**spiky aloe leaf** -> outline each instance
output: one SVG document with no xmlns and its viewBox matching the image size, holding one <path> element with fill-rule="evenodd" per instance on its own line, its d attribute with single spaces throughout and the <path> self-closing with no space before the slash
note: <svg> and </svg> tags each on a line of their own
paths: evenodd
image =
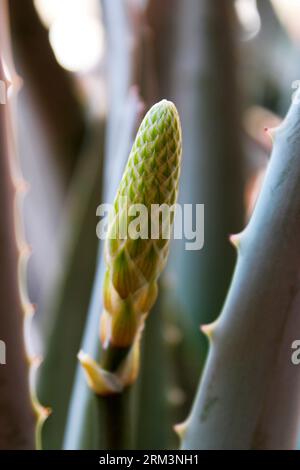
<svg viewBox="0 0 300 470">
<path fill-rule="evenodd" d="M 34 370 L 38 361 L 33 356 L 24 340 L 30 326 L 34 309 L 28 298 L 26 280 L 27 262 L 31 251 L 25 241 L 22 219 L 20 212 L 26 186 L 22 176 L 17 156 L 15 151 L 16 147 L 14 117 L 13 112 L 20 79 L 16 74 L 10 49 L 8 2 L 2 1 L 0 5 L 0 177 L 0 195 L 2 220 L 0 230 L 0 256 L 1 260 L 0 283 L 0 293 L 2 301 L 0 312 L 0 333 L 2 346 L 1 351 L 5 356 L 4 364 L 1 356 L 0 377 L 0 449 L 31 449 L 35 447 L 34 434 L 36 434 L 38 445 L 39 429 L 47 414 L 47 410 L 38 403 L 34 391 Z"/>
<path fill-rule="evenodd" d="M 264 183 L 251 219 L 246 229 L 232 240 L 238 250 L 238 260 L 231 286 L 220 318 L 212 325 L 203 329 L 210 338 L 211 347 L 204 374 L 190 415 L 186 423 L 178 429 L 182 437 L 182 449 L 290 449 L 296 444 L 299 410 L 300 370 L 291 363 L 292 343 L 298 336 L 300 321 L 299 317 L 300 215 L 300 112 L 298 95 L 283 123 L 273 133 L 274 147 Z"/>
<path fill-rule="evenodd" d="M 158 219 L 156 238 L 152 239 L 153 231 L 152 205 L 160 206 L 164 204 L 171 209 L 177 198 L 181 156 L 181 131 L 179 117 L 175 105 L 165 99 L 150 108 L 139 129 L 126 166 L 114 203 L 114 209 L 110 217 L 105 253 L 106 259 L 106 270 L 103 293 L 104 303 L 104 311 L 102 315 L 100 337 L 105 354 L 102 368 L 81 353 L 79 357 L 88 377 L 89 383 L 96 393 L 102 395 L 119 392 L 122 388 L 135 380 L 138 368 L 137 364 L 140 335 L 147 315 L 156 299 L 157 291 L 157 280 L 165 265 L 169 246 L 169 238 L 165 238 L 165 220 Z M 139 217 L 140 233 L 145 229 L 142 236 L 135 239 L 130 235 L 130 225 L 135 219 L 130 209 L 142 204 L 146 212 Z M 118 387 L 114 386 L 116 381 L 104 374 L 103 368 L 116 373 Z M 125 226 L 125 233 L 121 232 Z"/>
</svg>

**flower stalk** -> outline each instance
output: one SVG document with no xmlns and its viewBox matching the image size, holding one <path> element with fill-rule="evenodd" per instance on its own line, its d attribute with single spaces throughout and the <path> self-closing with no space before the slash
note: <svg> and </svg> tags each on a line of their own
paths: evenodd
<svg viewBox="0 0 300 470">
<path fill-rule="evenodd" d="M 148 224 L 153 205 L 167 205 L 170 209 L 175 203 L 177 198 L 181 156 L 181 132 L 178 114 L 173 103 L 163 100 L 151 108 L 145 117 L 139 129 L 126 166 L 114 203 L 114 209 L 110 215 L 105 251 L 106 267 L 103 290 L 103 298 L 104 310 L 101 316 L 100 329 L 100 337 L 103 351 L 101 364 L 99 364 L 83 352 L 79 352 L 79 359 L 86 373 L 89 385 L 98 395 L 108 395 L 121 392 L 135 381 L 138 373 L 141 334 L 148 314 L 156 299 L 157 293 L 157 280 L 166 263 L 169 247 L 169 238 L 164 238 L 165 222 L 159 218 L 157 238 L 151 239 L 152 230 L 151 219 Z M 130 214 L 133 207 L 142 204 L 146 208 L 148 216 L 139 218 L 139 229 L 146 237 L 132 238 L 129 233 L 130 223 L 134 220 Z M 126 225 L 125 237 L 119 236 L 122 224 Z M 173 212 L 169 219 L 170 225 L 175 217 Z M 126 207 L 122 202 L 126 200 Z"/>
</svg>

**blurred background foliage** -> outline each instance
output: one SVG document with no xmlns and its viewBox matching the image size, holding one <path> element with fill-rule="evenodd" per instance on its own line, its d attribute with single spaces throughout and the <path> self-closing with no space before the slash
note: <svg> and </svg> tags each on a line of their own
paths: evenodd
<svg viewBox="0 0 300 470">
<path fill-rule="evenodd" d="M 134 391 L 135 411 L 135 445 L 139 448 L 167 448 L 178 445 L 171 426 L 185 418 L 189 410 L 206 356 L 208 342 L 199 331 L 199 325 L 213 321 L 219 314 L 230 282 L 236 254 L 229 242 L 229 235 L 242 229 L 252 210 L 272 145 L 263 128 L 278 125 L 287 109 L 300 76 L 299 0 L 227 0 L 112 0 L 9 0 L 12 43 L 15 66 L 22 83 L 17 102 L 18 151 L 23 174 L 30 187 L 23 206 L 23 216 L 27 241 L 32 248 L 27 275 L 29 298 L 37 307 L 30 338 L 35 352 L 45 357 L 38 376 L 38 399 L 54 411 L 43 428 L 44 448 L 62 448 L 77 363 L 76 354 L 80 348 L 88 311 L 97 261 L 96 207 L 106 201 L 107 187 L 122 171 L 133 137 L 141 118 L 150 105 L 163 98 L 173 100 L 178 108 L 183 127 L 183 153 L 180 203 L 205 203 L 205 244 L 201 251 L 185 251 L 183 241 L 173 240 L 168 266 L 161 282 L 159 299 L 148 321 L 143 342 L 142 370 Z"/>
</svg>

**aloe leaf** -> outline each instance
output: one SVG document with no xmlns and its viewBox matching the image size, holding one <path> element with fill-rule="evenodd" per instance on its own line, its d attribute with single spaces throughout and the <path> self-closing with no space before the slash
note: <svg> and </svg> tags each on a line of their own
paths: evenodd
<svg viewBox="0 0 300 470">
<path fill-rule="evenodd" d="M 243 153 L 239 120 L 239 100 L 236 74 L 235 19 L 232 1 L 215 3 L 209 0 L 190 0 L 187 5 L 180 2 L 178 8 L 178 15 L 180 19 L 177 36 L 178 51 L 174 76 L 183 68 L 182 80 L 174 83 L 174 94 L 182 120 L 184 137 L 183 150 L 185 157 L 182 170 L 181 203 L 204 203 L 204 245 L 201 250 L 187 251 L 184 247 L 184 240 L 174 253 L 174 257 L 170 265 L 176 276 L 176 294 L 187 322 L 190 337 L 200 345 L 201 341 L 192 332 L 196 332 L 199 324 L 211 321 L 216 317 L 223 303 L 230 281 L 234 265 L 235 256 L 234 251 L 227 243 L 228 234 L 241 229 L 243 221 Z M 201 358 L 205 358 L 202 341 L 202 349 Z"/>
<path fill-rule="evenodd" d="M 215 323 L 204 328 L 210 339 L 210 351 L 204 374 L 188 421 L 180 429 L 183 449 L 292 449 L 296 443 L 299 403 L 299 371 L 291 364 L 292 342 L 299 328 L 299 317 L 296 313 L 299 304 L 300 228 L 299 222 L 300 204 L 299 182 L 300 176 L 299 144 L 300 140 L 300 113 L 298 94 L 281 126 L 271 132 L 274 142 L 272 155 L 260 195 L 249 223 L 243 232 L 232 239 L 238 250 L 238 259 L 233 279 L 220 317 Z"/>
<path fill-rule="evenodd" d="M 0 116 L 0 190 L 1 212 L 0 243 L 1 275 L 0 290 L 2 297 L 2 305 L 0 313 L 1 362 L 0 367 L 0 449 L 33 449 L 35 445 L 34 439 L 36 422 L 33 404 L 30 394 L 29 379 L 29 358 L 25 350 L 24 331 L 24 323 L 26 314 L 30 317 L 32 313 L 32 307 L 28 301 L 26 289 L 26 279 L 24 273 L 29 252 L 23 238 L 21 218 L 19 210 L 23 196 L 24 184 L 21 183 L 15 148 L 15 136 L 12 112 L 12 102 L 8 95 L 8 87 L 12 87 L 13 97 L 16 91 L 15 87 L 16 81 L 10 83 L 4 68 L 4 59 L 9 58 L 9 36 L 7 4 L 3 0 L 0 5 L 0 19 L 1 23 L 0 42 L 0 75 L 1 93 Z"/>
</svg>

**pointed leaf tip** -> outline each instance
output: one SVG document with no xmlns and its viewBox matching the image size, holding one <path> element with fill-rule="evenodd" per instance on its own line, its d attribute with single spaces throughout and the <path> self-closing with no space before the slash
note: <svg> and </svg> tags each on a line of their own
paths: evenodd
<svg viewBox="0 0 300 470">
<path fill-rule="evenodd" d="M 270 128 L 266 127 L 265 126 L 264 131 L 268 136 L 270 139 L 273 144 L 274 142 L 275 136 L 277 128 Z"/>
<path fill-rule="evenodd" d="M 241 238 L 239 234 L 232 234 L 229 236 L 229 240 L 232 245 L 237 249 L 241 246 L 240 245 Z"/>
<path fill-rule="evenodd" d="M 185 435 L 187 428 L 187 423 L 185 420 L 184 422 L 174 425 L 173 429 L 179 437 L 181 439 L 183 439 Z"/>
<path fill-rule="evenodd" d="M 80 351 L 77 356 L 80 363 L 84 370 L 87 380 L 89 387 L 97 394 L 103 396 L 119 393 L 123 390 L 123 385 L 116 375 L 105 370 L 100 367 L 95 360 L 94 360 L 87 354 L 82 351 Z"/>
<path fill-rule="evenodd" d="M 205 334 L 208 338 L 210 340 L 212 339 L 215 332 L 216 328 L 217 321 L 215 321 L 209 324 L 205 324 L 200 326 L 200 330 L 201 330 L 203 334 Z"/>
</svg>

